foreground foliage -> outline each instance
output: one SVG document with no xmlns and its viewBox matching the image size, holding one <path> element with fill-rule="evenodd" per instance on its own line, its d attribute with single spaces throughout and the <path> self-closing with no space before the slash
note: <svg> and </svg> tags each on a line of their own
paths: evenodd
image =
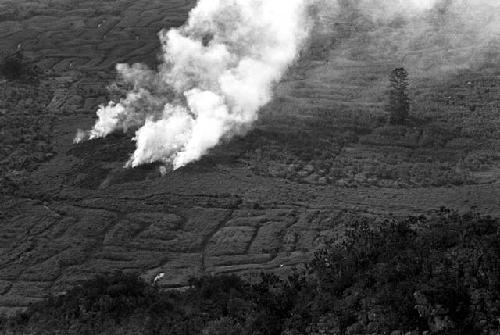
<svg viewBox="0 0 500 335">
<path fill-rule="evenodd" d="M 390 220 L 380 223 L 370 219 L 360 219 L 348 227 L 342 240 L 333 241 L 318 252 L 305 273 L 297 273 L 284 280 L 269 274 L 263 274 L 260 283 L 248 283 L 235 276 L 207 277 L 191 280 L 188 290 L 162 292 L 133 275 L 120 273 L 95 278 L 59 297 L 53 297 L 42 303 L 31 306 L 26 313 L 2 322 L 2 333 L 45 334 L 235 334 L 284 334 L 288 335 L 311 334 L 482 334 L 498 334 L 500 311 L 500 259 L 499 220 L 472 213 L 462 215 L 443 209 L 432 217 L 413 217 L 402 220 Z"/>
</svg>

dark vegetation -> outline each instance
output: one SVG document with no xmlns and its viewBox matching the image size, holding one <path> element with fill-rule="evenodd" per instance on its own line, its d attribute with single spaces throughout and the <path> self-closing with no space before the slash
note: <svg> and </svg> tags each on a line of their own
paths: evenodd
<svg viewBox="0 0 500 335">
<path fill-rule="evenodd" d="M 395 68 L 391 73 L 389 78 L 390 82 L 389 101 L 389 105 L 388 107 L 390 115 L 390 122 L 393 124 L 403 124 L 407 120 L 409 116 L 410 104 L 410 100 L 408 96 L 408 88 L 409 84 L 408 79 L 408 72 L 403 68 Z"/>
<path fill-rule="evenodd" d="M 21 188 L 25 177 L 38 168 L 39 164 L 48 160 L 53 157 L 52 128 L 54 117 L 49 114 L 48 106 L 52 98 L 53 89 L 45 83 L 30 79 L 22 64 L 20 78 L 16 63 L 23 56 L 15 56 L 14 60 L 8 62 L 4 61 L 1 66 L 3 75 L 10 76 L 10 80 L 0 81 L 0 195 L 16 192 Z"/>
<path fill-rule="evenodd" d="M 162 291 L 130 274 L 117 273 L 98 277 L 70 290 L 66 295 L 50 298 L 42 303 L 32 305 L 26 313 L 1 321 L 2 333 L 37 334 L 260 334 L 411 334 L 492 334 L 499 330 L 500 304 L 500 221 L 472 212 L 464 215 L 445 209 L 432 216 L 388 220 L 380 224 L 371 219 L 361 219 L 348 226 L 344 238 L 330 243 L 317 253 L 305 272 L 297 273 L 285 279 L 269 274 L 262 275 L 260 283 L 248 283 L 234 276 L 206 277 L 191 280 L 189 288 L 184 291 Z"/>
<path fill-rule="evenodd" d="M 12 55 L 5 56 L 0 63 L 0 74 L 7 79 L 12 80 L 19 79 L 23 73 L 24 69 L 23 59 L 23 55 L 21 52 L 17 52 Z"/>
<path fill-rule="evenodd" d="M 22 51 L 19 50 L 15 52 L 3 55 L 0 61 L 0 77 L 1 77 L 10 81 L 17 80 L 37 80 L 40 74 L 39 69 L 35 66 L 31 65 L 24 55 Z"/>
</svg>

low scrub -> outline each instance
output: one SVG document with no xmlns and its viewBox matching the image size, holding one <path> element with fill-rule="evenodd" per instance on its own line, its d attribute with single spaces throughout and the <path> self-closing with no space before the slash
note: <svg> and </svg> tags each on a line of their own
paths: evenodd
<svg viewBox="0 0 500 335">
<path fill-rule="evenodd" d="M 12 54 L 5 54 L 1 57 L 0 62 L 0 77 L 10 81 L 19 80 L 37 80 L 40 74 L 39 68 L 30 64 L 26 59 L 21 51 L 18 51 Z"/>
<path fill-rule="evenodd" d="M 16 52 L 15 54 L 6 56 L 1 60 L 0 65 L 0 75 L 5 78 L 9 80 L 13 80 L 20 79 L 24 71 L 23 56 L 21 52 Z"/>
</svg>

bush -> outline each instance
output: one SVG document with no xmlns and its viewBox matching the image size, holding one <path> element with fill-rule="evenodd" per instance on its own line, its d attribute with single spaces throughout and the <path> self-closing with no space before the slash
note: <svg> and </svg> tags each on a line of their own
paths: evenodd
<svg viewBox="0 0 500 335">
<path fill-rule="evenodd" d="M 408 72 L 403 68 L 396 68 L 391 72 L 389 80 L 390 80 L 389 103 L 388 107 L 390 116 L 390 122 L 393 124 L 400 124 L 404 123 L 407 119 L 409 115 L 410 107 L 410 101 L 407 92 L 409 84 L 408 81 Z"/>
<path fill-rule="evenodd" d="M 13 54 L 8 55 L 3 57 L 3 58 L 0 62 L 0 76 L 8 80 L 28 80 L 32 82 L 37 82 L 41 76 L 42 72 L 37 66 L 29 63 L 26 59 L 22 51 L 18 51 Z"/>
<path fill-rule="evenodd" d="M 202 335 L 239 335 L 243 333 L 243 329 L 241 325 L 233 319 L 226 317 L 222 317 L 222 318 L 208 322 L 208 324 L 203 330 Z"/>
<path fill-rule="evenodd" d="M 18 51 L 12 55 L 9 55 L 3 58 L 3 59 L 0 63 L 0 75 L 9 80 L 15 80 L 20 79 L 23 74 L 25 67 L 24 68 L 23 58 L 24 58 L 22 53 Z"/>
</svg>

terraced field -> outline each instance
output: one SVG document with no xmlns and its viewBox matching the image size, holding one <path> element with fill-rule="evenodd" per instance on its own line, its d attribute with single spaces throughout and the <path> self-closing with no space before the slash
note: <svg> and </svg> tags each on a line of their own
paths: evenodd
<svg viewBox="0 0 500 335">
<path fill-rule="evenodd" d="M 193 5 L 194 1 L 183 0 L 161 1 L 104 0 L 98 3 L 94 1 L 56 0 L 24 1 L 7 1 L 2 3 L 0 30 L 2 38 L 0 45 L 1 50 L 13 50 L 20 48 L 41 67 L 53 71 L 57 74 L 74 69 L 87 72 L 113 69 L 116 62 L 155 61 L 156 52 L 159 48 L 157 32 L 165 27 L 179 26 L 185 21 L 188 11 Z"/>
<path fill-rule="evenodd" d="M 206 273 L 239 273 L 250 278 L 261 271 L 285 272 L 302 265 L 325 240 L 342 237 L 344 224 L 361 216 L 380 217 L 414 215 L 431 212 L 442 206 L 466 210 L 472 207 L 484 214 L 500 215 L 500 116 L 499 112 L 500 68 L 491 64 L 451 74 L 440 80 L 422 76 L 407 63 L 412 77 L 413 118 L 405 126 L 391 126 L 386 123 L 385 94 L 387 75 L 401 60 L 374 57 L 366 59 L 340 53 L 335 44 L 325 49 L 324 39 L 312 45 L 276 88 L 276 99 L 262 110 L 262 117 L 250 133 L 218 146 L 204 159 L 162 177 L 156 164 L 132 169 L 122 169 L 133 147 L 132 134 L 115 134 L 107 138 L 75 145 L 71 142 L 77 128 L 91 127 L 97 105 L 110 99 L 106 87 L 114 78 L 114 63 L 139 61 L 154 65 L 159 44 L 155 33 L 161 28 L 181 25 L 194 1 L 105 1 L 99 3 L 64 0 L 2 3 L 0 30 L 0 49 L 12 52 L 19 48 L 42 72 L 38 81 L 2 82 L 2 105 L 0 111 L 1 154 L 0 249 L 0 313 L 13 313 L 51 293 L 57 294 L 95 274 L 115 270 L 137 271 L 150 281 L 161 272 L 165 274 L 158 284 L 166 288 L 183 287 L 189 277 Z"/>
</svg>

